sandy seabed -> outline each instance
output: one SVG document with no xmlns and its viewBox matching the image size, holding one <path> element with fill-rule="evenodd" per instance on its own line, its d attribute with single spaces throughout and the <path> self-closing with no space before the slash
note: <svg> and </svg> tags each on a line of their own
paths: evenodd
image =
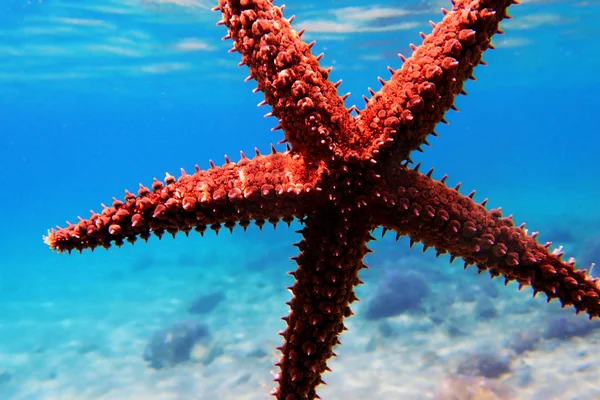
<svg viewBox="0 0 600 400">
<path fill-rule="evenodd" d="M 149 270 L 123 274 L 106 271 L 106 280 L 90 284 L 71 282 L 61 289 L 62 296 L 50 296 L 45 299 L 7 300 L 0 303 L 0 398 L 19 400 L 91 400 L 268 399 L 278 355 L 275 350 L 281 339 L 276 333 L 286 327 L 280 317 L 288 313 L 284 302 L 290 299 L 280 274 L 269 270 L 200 270 L 187 266 L 161 271 Z M 600 328 L 569 338 L 540 339 L 526 351 L 515 351 L 514 335 L 530 332 L 545 332 L 549 319 L 562 314 L 573 319 L 574 309 L 561 310 L 558 302 L 547 305 L 544 298 L 532 299 L 530 288 L 519 292 L 513 283 L 504 288 L 503 282 L 463 271 L 458 265 L 450 269 L 438 259 L 409 258 L 401 263 L 400 269 L 419 264 L 419 271 L 426 276 L 431 271 L 444 271 L 431 284 L 431 292 L 418 310 L 383 320 L 371 321 L 364 318 L 364 307 L 377 290 L 378 274 L 364 277 L 367 283 L 356 291 L 362 300 L 353 307 L 357 315 L 347 320 L 348 331 L 342 335 L 337 357 L 328 364 L 333 372 L 323 375 L 327 384 L 317 391 L 324 399 L 483 400 L 528 399 L 587 400 L 600 399 Z M 190 361 L 171 368 L 153 370 L 143 360 L 144 348 L 154 332 L 184 319 L 206 324 L 211 333 L 210 340 L 194 347 Z M 504 360 L 505 370 L 496 377 L 484 376 L 476 369 L 465 372 L 465 361 L 486 352 Z M 217 290 L 223 291 L 227 300 L 205 315 L 189 315 L 187 307 L 197 294 Z M 492 300 L 498 315 L 482 320 L 475 313 L 476 303 L 489 294 L 478 286 L 492 286 L 499 294 Z M 476 300 L 463 301 L 459 294 L 476 290 Z"/>
</svg>

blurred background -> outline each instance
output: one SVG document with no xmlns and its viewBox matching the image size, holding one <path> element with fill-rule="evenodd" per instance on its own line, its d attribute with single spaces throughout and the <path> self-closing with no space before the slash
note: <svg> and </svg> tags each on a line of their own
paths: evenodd
<svg viewBox="0 0 600 400">
<path fill-rule="evenodd" d="M 144 183 L 199 166 L 207 169 L 211 158 L 219 165 L 226 153 L 235 161 L 240 150 L 252 155 L 254 146 L 265 152 L 282 137 L 270 131 L 275 119 L 263 119 L 268 107 L 256 108 L 264 96 L 252 93 L 254 83 L 243 83 L 248 68 L 237 66 L 241 55 L 227 52 L 232 42 L 219 40 L 227 31 L 215 25 L 221 15 L 210 11 L 217 1 L 183 0 L 24 1 L 4 0 L 0 8 L 0 172 L 4 178 L 0 199 L 0 399 L 268 399 L 282 320 L 287 311 L 289 276 L 298 235 L 286 227 L 225 231 L 177 238 L 71 256 L 52 254 L 41 239 L 48 229 L 83 216 Z M 376 253 L 366 259 L 371 268 L 360 276 L 367 284 L 357 289 L 360 299 L 331 369 L 319 394 L 328 399 L 600 399 L 599 325 L 542 299 L 531 300 L 531 290 L 491 280 L 431 252 L 408 251 L 408 242 L 387 237 L 372 245 Z M 506 34 L 493 37 L 494 49 L 483 55 L 489 66 L 478 68 L 456 104 L 460 112 L 449 112 L 430 148 L 414 157 L 426 170 L 435 166 L 437 178 L 449 173 L 449 186 L 461 181 L 464 194 L 477 189 L 476 201 L 489 198 L 488 208 L 499 207 L 540 234 L 540 242 L 552 241 L 585 268 L 600 260 L 598 130 L 600 1 L 522 0 L 502 26 Z M 344 79 L 339 93 L 352 92 L 345 104 L 362 106 L 367 86 L 379 90 L 378 76 L 389 77 L 386 66 L 401 67 L 397 53 L 412 54 L 408 44 L 422 42 L 418 32 L 431 32 L 428 20 L 441 21 L 440 7 L 452 8 L 450 1 L 288 1 L 285 16 L 296 15 L 295 29 L 306 28 L 305 41 L 317 40 L 313 54 L 325 53 L 322 66 L 333 66 L 332 81 Z M 185 343 L 183 354 L 176 354 L 163 340 L 171 334 Z M 408 294 L 394 290 L 408 279 L 418 282 Z"/>
</svg>

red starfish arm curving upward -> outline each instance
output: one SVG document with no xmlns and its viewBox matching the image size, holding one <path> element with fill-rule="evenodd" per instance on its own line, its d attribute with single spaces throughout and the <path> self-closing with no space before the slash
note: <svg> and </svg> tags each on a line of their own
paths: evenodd
<svg viewBox="0 0 600 400">
<path fill-rule="evenodd" d="M 228 38 L 233 38 L 234 48 L 242 54 L 242 63 L 250 67 L 250 77 L 257 80 L 259 89 L 265 93 L 265 104 L 271 105 L 273 109 L 272 114 L 279 119 L 279 123 L 285 134 L 285 140 L 291 143 L 293 150 L 317 160 L 330 160 L 334 157 L 341 157 L 346 153 L 338 147 L 346 144 L 348 140 L 341 136 L 354 134 L 354 121 L 344 103 L 344 99 L 337 95 L 337 85 L 328 80 L 329 71 L 319 66 L 320 56 L 314 57 L 311 53 L 312 44 L 307 44 L 301 40 L 300 34 L 291 29 L 290 21 L 282 16 L 282 9 L 273 5 L 271 0 L 221 0 L 215 10 L 219 10 L 224 14 L 221 23 L 229 28 Z"/>
<path fill-rule="evenodd" d="M 441 253 L 448 253 L 453 257 L 462 257 L 466 264 L 477 264 L 480 270 L 488 270 L 492 276 L 503 275 L 508 281 L 516 280 L 522 285 L 531 285 L 535 292 L 544 292 L 549 299 L 558 298 L 563 305 L 573 305 L 578 311 L 585 311 L 592 317 L 600 316 L 600 284 L 583 270 L 576 270 L 574 262 L 563 262 L 560 254 L 548 252 L 548 247 L 537 244 L 536 235 L 530 235 L 521 227 L 515 227 L 511 217 L 502 218 L 499 210 L 486 210 L 484 206 L 476 203 L 469 197 L 461 195 L 458 191 L 413 170 L 403 170 L 391 174 L 387 179 L 387 186 L 375 190 L 378 207 L 374 208 L 376 214 L 375 221 L 401 235 L 407 235 L 415 242 L 421 242 L 428 247 L 434 247 Z"/>
<path fill-rule="evenodd" d="M 443 119 L 445 112 L 452 108 L 456 96 L 463 91 L 463 83 L 471 77 L 475 66 L 482 63 L 482 53 L 491 46 L 489 38 L 499 30 L 499 22 L 506 17 L 507 6 L 517 2 L 514 0 L 455 0 L 452 11 L 446 12 L 442 22 L 434 26 L 433 33 L 424 37 L 423 44 L 417 48 L 413 47 L 414 53 L 392 76 L 379 92 L 375 93 L 359 116 L 359 125 L 363 133 L 361 146 L 367 149 L 363 157 L 367 159 L 386 152 L 394 153 L 396 158 L 407 159 L 412 151 L 427 143 L 426 138 Z"/>
<path fill-rule="evenodd" d="M 127 191 L 124 201 L 115 199 L 111 207 L 105 207 L 101 213 L 93 213 L 90 218 L 57 230 L 51 230 L 45 240 L 50 247 L 59 251 L 79 250 L 101 246 L 108 248 L 112 242 L 120 246 L 125 239 L 133 243 L 138 236 L 146 240 L 153 233 L 160 237 L 166 232 L 173 234 L 180 231 L 188 232 L 193 228 L 202 234 L 208 227 L 217 231 L 222 225 L 232 230 L 237 222 L 244 228 L 253 220 L 262 227 L 266 220 L 276 224 L 280 217 L 289 223 L 293 217 L 302 216 L 306 209 L 316 202 L 320 193 L 315 186 L 318 171 L 307 174 L 302 162 L 291 157 L 288 152 L 271 154 L 266 156 L 258 155 L 251 160 L 244 157 L 237 163 L 228 161 L 221 167 L 213 167 L 206 171 L 196 168 L 196 172 L 190 175 L 183 172 L 179 179 L 167 174 L 165 185 L 156 179 L 151 189 L 141 186 L 137 196 Z"/>
<path fill-rule="evenodd" d="M 280 334 L 284 337 L 284 344 L 279 348 L 283 355 L 279 363 L 281 371 L 277 378 L 278 386 L 274 394 L 280 400 L 316 399 L 316 386 L 322 383 L 321 376 L 327 369 L 326 361 L 334 355 L 332 349 L 337 344 L 340 333 L 344 330 L 343 319 L 353 314 L 349 306 L 356 299 L 353 288 L 361 283 L 357 272 L 364 267 L 363 258 L 369 251 L 366 245 L 371 238 L 370 233 L 371 227 L 364 215 L 355 214 L 352 219 L 341 213 L 334 207 L 330 209 L 326 207 L 307 216 L 302 232 L 303 238 L 297 245 L 301 252 L 296 258 L 298 269 L 292 273 L 297 282 L 289 288 L 293 294 L 289 315 L 283 318 L 287 323 L 287 329 Z"/>
</svg>

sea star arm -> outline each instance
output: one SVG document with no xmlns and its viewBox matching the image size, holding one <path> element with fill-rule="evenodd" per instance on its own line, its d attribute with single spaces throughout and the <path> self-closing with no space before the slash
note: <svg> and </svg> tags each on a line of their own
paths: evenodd
<svg viewBox="0 0 600 400">
<path fill-rule="evenodd" d="M 45 240 L 50 247 L 61 252 L 102 246 L 108 248 L 112 242 L 120 246 L 126 240 L 132 243 L 139 237 L 145 240 L 153 233 L 160 238 L 166 232 L 174 234 L 181 231 L 186 233 L 193 229 L 202 233 L 208 228 L 218 231 L 222 225 L 231 230 L 238 223 L 245 229 L 252 219 L 260 226 L 267 220 L 275 225 L 281 217 L 286 222 L 302 215 L 306 207 L 315 202 L 319 192 L 315 186 L 316 178 L 306 173 L 301 160 L 290 157 L 289 152 L 264 155 L 258 155 L 251 160 L 244 157 L 236 163 L 228 161 L 221 167 L 213 167 L 205 171 L 196 167 L 196 172 L 190 176 L 182 170 L 182 176 L 178 179 L 168 174 L 164 183 L 155 180 L 150 189 L 141 185 L 137 196 L 127 191 L 123 201 L 115 199 L 111 207 L 105 206 L 101 213 L 93 213 L 90 218 L 57 230 L 51 230 Z"/>
<path fill-rule="evenodd" d="M 281 8 L 274 6 L 271 0 L 221 0 L 215 10 L 220 10 L 224 16 L 220 23 L 230 28 L 226 38 L 233 38 L 234 48 L 242 54 L 242 63 L 250 67 L 250 77 L 257 80 L 258 88 L 265 94 L 265 104 L 272 105 L 272 114 L 279 119 L 279 125 L 285 133 L 285 141 L 291 143 L 293 150 L 311 158 L 328 161 L 337 156 L 341 157 L 344 153 L 338 146 L 347 142 L 342 136 L 354 133 L 354 121 L 344 103 L 344 99 L 337 95 L 337 85 L 328 80 L 329 71 L 319 66 L 320 55 L 316 57 L 311 54 L 312 44 L 307 44 L 301 40 L 300 35 L 291 28 L 290 21 L 283 17 Z"/>
<path fill-rule="evenodd" d="M 334 355 L 332 349 L 337 343 L 340 334 L 344 329 L 343 318 L 352 315 L 349 304 L 356 300 L 353 288 L 361 283 L 357 272 L 364 267 L 363 258 L 369 251 L 366 244 L 371 238 L 370 233 L 371 227 L 364 215 L 355 215 L 351 219 L 334 207 L 324 207 L 306 216 L 304 227 L 301 232 L 303 237 L 296 245 L 301 252 L 295 259 L 298 265 L 297 271 L 291 273 L 296 279 L 295 285 L 288 288 L 293 294 L 289 315 L 283 318 L 287 323 L 287 329 L 280 334 L 284 337 L 284 344 L 280 348 L 282 356 L 278 365 L 282 369 L 276 380 L 279 384 L 274 393 L 278 400 L 316 399 L 316 387 L 322 383 L 321 374 L 328 370 L 326 361 Z"/>
<path fill-rule="evenodd" d="M 362 133 L 361 146 L 366 149 L 363 158 L 376 158 L 386 153 L 393 153 L 396 159 L 408 159 L 410 152 L 427 143 L 426 137 L 433 132 L 436 125 L 444 119 L 444 114 L 452 107 L 456 96 L 463 91 L 463 83 L 471 77 L 475 66 L 482 63 L 482 53 L 491 46 L 490 39 L 499 29 L 499 23 L 506 15 L 507 7 L 517 2 L 514 0 L 453 0 L 454 5 L 452 11 L 446 12 L 442 22 L 434 26 L 433 32 L 426 36 L 422 34 L 424 41 L 404 63 L 368 102 L 365 109 L 360 113 L 358 123 Z"/>
<path fill-rule="evenodd" d="M 466 264 L 477 264 L 480 270 L 488 270 L 492 276 L 504 276 L 507 281 L 516 280 L 521 286 L 531 285 L 535 292 L 544 292 L 549 299 L 558 298 L 563 305 L 572 305 L 579 311 L 585 311 L 592 317 L 600 316 L 600 284 L 583 270 L 576 270 L 574 262 L 564 262 L 559 254 L 549 251 L 547 246 L 540 245 L 534 235 L 530 235 L 521 227 L 515 227 L 511 217 L 501 217 L 500 210 L 486 210 L 484 206 L 473 201 L 470 196 L 463 196 L 457 190 L 449 188 L 443 183 L 413 170 L 402 170 L 388 175 L 387 180 L 387 191 L 384 186 L 376 190 L 375 220 L 386 228 L 395 231 L 400 235 L 408 235 L 413 242 L 422 242 L 425 246 L 436 248 L 439 253 L 448 253 L 453 257 L 463 258 Z"/>
</svg>

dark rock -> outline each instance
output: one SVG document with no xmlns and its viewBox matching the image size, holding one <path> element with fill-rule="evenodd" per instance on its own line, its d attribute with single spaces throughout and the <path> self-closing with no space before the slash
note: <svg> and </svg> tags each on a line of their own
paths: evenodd
<svg viewBox="0 0 600 400">
<path fill-rule="evenodd" d="M 195 344 L 208 338 L 208 329 L 203 325 L 187 321 L 178 322 L 167 328 L 159 331 L 154 334 L 147 345 L 144 352 L 144 360 L 148 362 L 150 367 L 157 369 L 172 367 L 189 360 L 193 348 Z"/>
<path fill-rule="evenodd" d="M 220 303 L 226 298 L 223 292 L 219 291 L 220 292 L 216 292 L 208 294 L 203 294 L 199 296 L 192 302 L 188 308 L 188 312 L 194 314 L 205 314 L 211 311 Z"/>
<path fill-rule="evenodd" d="M 430 292 L 429 284 L 421 274 L 413 271 L 388 271 L 374 290 L 375 294 L 368 303 L 365 314 L 365 318 L 369 320 L 374 320 L 399 315 L 403 313 L 420 310 L 424 299 Z"/>
<path fill-rule="evenodd" d="M 457 371 L 458 374 L 468 376 L 479 376 L 489 378 L 497 378 L 511 371 L 511 366 L 512 358 L 509 352 L 501 350 L 489 350 L 485 349 L 467 355 L 463 361 L 459 363 Z"/>
<path fill-rule="evenodd" d="M 483 320 L 488 320 L 497 317 L 497 311 L 494 302 L 487 297 L 483 297 L 476 302 L 475 307 L 475 313 L 478 319 Z"/>
<path fill-rule="evenodd" d="M 569 312 L 568 314 L 556 315 L 552 316 L 548 322 L 543 334 L 544 338 L 549 339 L 557 338 L 555 339 L 567 340 L 576 337 L 586 336 L 596 329 L 600 327 L 600 321 L 598 320 L 591 321 L 586 317 L 582 315 L 578 316 Z"/>
</svg>

